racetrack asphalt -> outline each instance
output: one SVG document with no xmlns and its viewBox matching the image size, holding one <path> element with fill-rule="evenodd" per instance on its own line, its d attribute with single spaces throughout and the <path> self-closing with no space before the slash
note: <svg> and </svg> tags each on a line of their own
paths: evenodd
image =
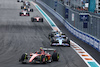
<svg viewBox="0 0 100 67">
<path fill-rule="evenodd" d="M 35 9 L 34 10 L 34 12 L 30 12 L 30 17 L 26 17 L 26 16 L 23 17 L 19 16 L 19 12 L 21 11 L 21 5 L 23 5 L 22 3 L 18 3 L 17 0 L 0 0 L 0 67 L 87 67 L 87 65 L 85 63 L 74 50 L 70 47 L 51 47 L 48 38 L 47 38 L 49 33 L 50 33 L 52 29 L 45 19 L 43 23 L 41 22 L 31 22 L 31 17 L 34 16 L 39 15 L 37 16 L 43 17 L 35 7 L 31 4 L 31 8 Z M 29 54 L 30 52 L 34 52 L 38 50 L 39 50 L 40 47 L 48 47 L 57 49 L 57 50 L 60 54 L 60 58 L 58 62 L 54 62 L 45 64 L 22 64 L 18 62 L 18 61 L 22 54 L 27 52 Z M 53 18 L 54 22 L 58 22 L 58 27 L 63 28 L 63 25 L 61 24 L 60 23 L 55 17 L 48 12 L 49 13 L 48 15 Z M 60 29 L 63 31 L 61 32 L 67 33 L 66 29 L 64 32 L 65 26 L 64 29 Z M 42 6 L 41 7 L 44 9 Z"/>
</svg>

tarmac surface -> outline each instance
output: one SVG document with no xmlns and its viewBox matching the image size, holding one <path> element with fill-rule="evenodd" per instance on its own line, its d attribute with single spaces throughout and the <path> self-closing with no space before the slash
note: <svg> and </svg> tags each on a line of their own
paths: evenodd
<svg viewBox="0 0 100 67">
<path fill-rule="evenodd" d="M 0 0 L 0 67 L 88 67 L 85 63 L 74 50 L 70 47 L 51 47 L 50 44 L 48 37 L 49 32 L 50 33 L 52 29 L 45 19 L 43 18 L 44 20 L 44 22 L 31 22 L 31 17 L 39 15 L 37 16 L 43 17 L 36 8 L 31 4 L 30 8 L 33 8 L 34 10 L 34 12 L 30 12 L 30 17 L 24 16 L 19 16 L 19 12 L 21 11 L 21 7 L 23 4 L 16 1 L 18 0 Z M 48 47 L 57 49 L 57 50 L 60 54 L 60 58 L 58 62 L 54 62 L 45 64 L 22 64 L 19 62 L 19 58 L 20 58 L 22 54 L 27 52 L 29 54 L 30 52 L 34 52 L 38 50 L 39 50 L 40 47 Z M 58 22 L 58 26 L 66 35 L 67 31 L 66 32 L 65 28 L 54 16 L 50 15 L 50 17 L 55 18 L 52 20 L 56 20 L 53 22 Z"/>
</svg>

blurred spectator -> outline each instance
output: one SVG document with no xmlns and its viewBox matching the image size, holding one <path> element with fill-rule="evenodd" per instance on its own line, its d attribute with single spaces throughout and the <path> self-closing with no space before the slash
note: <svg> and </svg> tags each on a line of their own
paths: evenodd
<svg viewBox="0 0 100 67">
<path fill-rule="evenodd" d="M 70 3 L 70 0 L 65 0 L 64 3 L 65 1 L 66 5 L 68 5 L 69 7 Z"/>
<path fill-rule="evenodd" d="M 57 1 L 61 1 L 62 4 L 64 4 L 64 0 L 59 0 Z"/>
</svg>

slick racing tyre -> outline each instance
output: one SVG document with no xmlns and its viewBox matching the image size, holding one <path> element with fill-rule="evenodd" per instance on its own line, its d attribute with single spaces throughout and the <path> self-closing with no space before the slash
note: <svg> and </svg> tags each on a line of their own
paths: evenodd
<svg viewBox="0 0 100 67">
<path fill-rule="evenodd" d="M 67 42 L 69 45 L 68 47 L 70 47 L 70 40 L 68 39 L 67 38 Z"/>
<path fill-rule="evenodd" d="M 54 37 L 54 36 L 51 32 L 51 38 Z"/>
<path fill-rule="evenodd" d="M 28 59 L 26 55 L 24 53 L 19 60 L 19 62 L 23 62 L 21 63 L 23 64 L 27 63 L 23 61 L 26 59 Z"/>
<path fill-rule="evenodd" d="M 50 45 L 53 46 L 52 44 L 55 42 L 52 37 L 50 40 Z"/>
<path fill-rule="evenodd" d="M 33 12 L 33 9 L 29 10 L 32 12 Z"/>
<path fill-rule="evenodd" d="M 19 13 L 19 15 L 20 17 L 22 13 Z"/>
<path fill-rule="evenodd" d="M 49 40 L 53 37 L 55 36 L 51 33 L 48 35 Z"/>
<path fill-rule="evenodd" d="M 28 13 L 28 16 L 30 16 L 30 13 Z"/>
<path fill-rule="evenodd" d="M 40 21 L 43 22 L 43 18 L 41 18 Z"/>
<path fill-rule="evenodd" d="M 21 9 L 25 8 L 23 7 L 25 6 L 21 6 Z"/>
<path fill-rule="evenodd" d="M 31 18 L 31 21 L 34 22 L 34 18 Z"/>
<path fill-rule="evenodd" d="M 58 61 L 59 59 L 59 54 L 55 52 L 54 52 L 52 56 L 52 60 L 54 61 Z"/>
<path fill-rule="evenodd" d="M 48 60 L 46 56 L 45 55 L 41 55 L 40 61 L 41 63 L 45 63 L 46 64 Z"/>
<path fill-rule="evenodd" d="M 29 15 L 30 17 L 30 13 L 26 13 L 28 17 Z"/>
<path fill-rule="evenodd" d="M 53 46 L 52 43 L 53 42 L 50 42 L 50 46 Z"/>
</svg>

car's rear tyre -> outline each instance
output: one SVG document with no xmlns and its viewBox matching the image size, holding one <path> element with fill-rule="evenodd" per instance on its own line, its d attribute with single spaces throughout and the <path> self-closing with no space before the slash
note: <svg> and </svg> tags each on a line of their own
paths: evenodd
<svg viewBox="0 0 100 67">
<path fill-rule="evenodd" d="M 29 17 L 30 15 L 30 13 L 26 13 L 28 14 Z"/>
<path fill-rule="evenodd" d="M 45 63 L 46 64 L 48 60 L 46 56 L 45 55 L 41 55 L 40 61 L 41 63 Z"/>
<path fill-rule="evenodd" d="M 54 37 L 54 36 L 51 32 L 51 38 Z"/>
<path fill-rule="evenodd" d="M 50 46 L 53 46 L 52 43 L 53 42 L 50 42 Z"/>
<path fill-rule="evenodd" d="M 41 22 L 43 22 L 43 18 L 42 17 Z"/>
<path fill-rule="evenodd" d="M 50 35 L 49 33 L 48 38 L 50 41 Z"/>
<path fill-rule="evenodd" d="M 68 39 L 67 38 L 67 42 L 69 45 L 68 47 L 70 47 L 70 40 Z"/>
<path fill-rule="evenodd" d="M 19 60 L 19 62 L 25 63 L 27 62 L 23 62 L 25 58 L 25 54 L 23 54 Z"/>
<path fill-rule="evenodd" d="M 59 59 L 59 54 L 55 52 L 54 52 L 52 56 L 52 60 L 54 61 L 58 61 Z"/>
<path fill-rule="evenodd" d="M 22 9 L 25 7 L 21 6 L 21 10 Z"/>
<path fill-rule="evenodd" d="M 55 36 L 51 33 L 48 35 L 49 40 L 50 39 Z"/>
<path fill-rule="evenodd" d="M 22 64 L 26 64 L 27 63 L 23 60 L 28 59 L 27 55 L 26 54 L 22 54 L 21 59 L 20 57 L 19 62 L 22 62 Z"/>
<path fill-rule="evenodd" d="M 30 16 L 30 14 L 27 15 Z"/>
<path fill-rule="evenodd" d="M 31 21 L 34 22 L 34 18 L 31 18 Z"/>
<path fill-rule="evenodd" d="M 52 42 L 54 42 L 56 41 L 52 38 L 50 38 L 51 43 Z"/>
<path fill-rule="evenodd" d="M 19 13 L 19 16 L 21 16 L 21 13 Z"/>
<path fill-rule="evenodd" d="M 19 62 L 22 61 L 24 61 L 25 55 L 24 53 L 19 60 Z"/>
<path fill-rule="evenodd" d="M 33 12 L 33 9 L 29 10 L 32 12 Z"/>
<path fill-rule="evenodd" d="M 29 6 L 31 5 L 29 4 L 28 4 Z"/>
</svg>

